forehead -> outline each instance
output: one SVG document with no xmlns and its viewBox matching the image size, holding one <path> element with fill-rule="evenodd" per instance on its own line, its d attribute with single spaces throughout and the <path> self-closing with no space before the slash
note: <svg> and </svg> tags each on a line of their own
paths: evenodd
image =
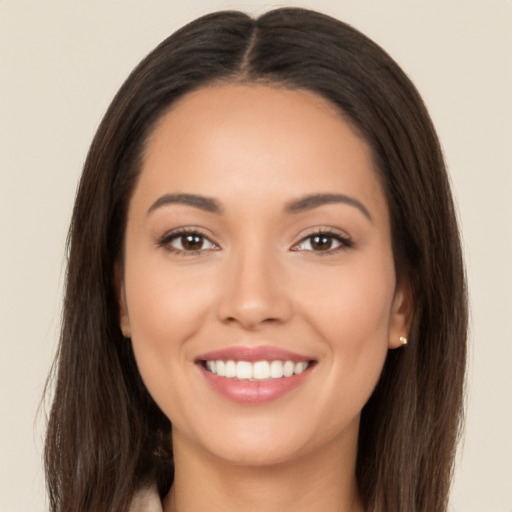
<svg viewBox="0 0 512 512">
<path fill-rule="evenodd" d="M 203 142 L 217 136 L 217 143 L 221 142 L 219 137 L 223 129 L 226 138 L 232 139 L 238 136 L 254 137 L 255 142 L 265 142 L 269 149 L 280 145 L 284 149 L 287 145 L 305 138 L 317 144 L 323 140 L 325 142 L 318 149 L 328 145 L 332 142 L 339 144 L 341 138 L 350 139 L 350 144 L 357 141 L 357 145 L 371 161 L 369 148 L 356 129 L 335 105 L 319 95 L 305 89 L 290 89 L 277 85 L 247 84 L 220 84 L 202 88 L 188 93 L 174 103 L 155 125 L 148 139 L 147 149 L 153 152 L 159 149 L 159 142 L 183 139 L 191 135 L 201 137 Z"/>
<path fill-rule="evenodd" d="M 383 203 L 384 199 L 369 146 L 331 103 L 313 92 L 260 85 L 233 85 L 229 84 L 203 88 L 185 95 L 159 120 L 148 139 L 142 165 L 140 184 L 147 193 L 193 192 L 222 198 L 228 194 L 269 200 L 295 196 L 313 192 L 336 192 L 354 195 L 372 203 Z"/>
</svg>

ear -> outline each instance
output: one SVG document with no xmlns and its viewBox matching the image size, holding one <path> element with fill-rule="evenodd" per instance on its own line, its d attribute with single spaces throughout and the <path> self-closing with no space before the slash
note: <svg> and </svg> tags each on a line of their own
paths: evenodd
<svg viewBox="0 0 512 512">
<path fill-rule="evenodd" d="M 114 272 L 114 276 L 116 293 L 119 306 L 119 323 L 120 329 L 122 333 L 125 338 L 131 338 L 131 332 L 129 318 L 126 301 L 126 297 L 124 283 L 122 263 L 115 263 Z"/>
<path fill-rule="evenodd" d="M 403 346 L 407 341 L 411 327 L 414 310 L 414 302 L 412 288 L 408 279 L 404 277 L 397 285 L 393 301 L 390 322 L 388 348 L 393 349 Z"/>
</svg>

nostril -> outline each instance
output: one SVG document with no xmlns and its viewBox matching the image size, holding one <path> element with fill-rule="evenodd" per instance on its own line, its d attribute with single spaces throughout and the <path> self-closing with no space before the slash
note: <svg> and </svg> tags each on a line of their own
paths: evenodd
<svg viewBox="0 0 512 512">
<path fill-rule="evenodd" d="M 225 318 L 224 323 L 235 323 L 240 324 L 247 328 L 251 328 L 256 327 L 261 324 L 276 324 L 281 322 L 282 320 L 277 317 L 267 317 L 267 318 L 257 314 L 248 314 L 245 312 L 238 317 L 232 316 Z"/>
</svg>

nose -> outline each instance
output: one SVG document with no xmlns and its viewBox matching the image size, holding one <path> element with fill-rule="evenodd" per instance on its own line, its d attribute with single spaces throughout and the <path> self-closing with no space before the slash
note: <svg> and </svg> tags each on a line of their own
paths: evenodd
<svg viewBox="0 0 512 512">
<path fill-rule="evenodd" d="M 224 323 L 237 325 L 247 330 L 255 330 L 265 325 L 272 324 L 282 324 L 288 321 L 293 313 L 293 309 L 290 290 L 286 283 L 283 269 L 272 255 L 247 251 L 243 254 L 233 255 L 227 262 L 221 285 L 220 300 L 218 304 L 218 317 Z"/>
</svg>

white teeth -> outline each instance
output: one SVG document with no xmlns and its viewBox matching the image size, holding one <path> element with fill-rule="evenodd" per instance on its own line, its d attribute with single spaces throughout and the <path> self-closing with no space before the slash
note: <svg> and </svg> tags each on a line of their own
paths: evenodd
<svg viewBox="0 0 512 512">
<path fill-rule="evenodd" d="M 279 378 L 283 377 L 284 374 L 283 369 L 283 365 L 282 361 L 272 361 L 270 364 L 270 374 L 272 378 Z"/>
<path fill-rule="evenodd" d="M 252 365 L 250 362 L 242 361 L 238 361 L 236 367 L 236 375 L 237 379 L 251 379 L 252 377 Z"/>
<path fill-rule="evenodd" d="M 236 377 L 237 373 L 236 367 L 236 363 L 234 361 L 230 360 L 226 362 L 225 369 L 225 375 L 227 378 L 231 378 Z"/>
<path fill-rule="evenodd" d="M 294 369 L 294 374 L 297 374 L 295 375 L 302 373 L 307 367 L 307 363 L 305 362 L 299 362 L 295 364 Z"/>
<path fill-rule="evenodd" d="M 217 360 L 219 361 L 216 361 L 216 372 L 218 376 L 224 377 L 226 376 L 225 369 L 225 362 L 221 360 Z"/>
<path fill-rule="evenodd" d="M 264 380 L 270 378 L 270 364 L 266 361 L 261 361 L 253 363 L 252 374 L 253 378 L 257 380 Z"/>
<path fill-rule="evenodd" d="M 253 363 L 245 361 L 240 361 L 236 362 L 232 360 L 225 361 L 221 360 L 210 360 L 205 362 L 205 366 L 207 370 L 221 377 L 231 378 L 235 378 L 239 380 L 261 380 L 276 379 L 300 374 L 308 368 L 309 362 L 278 361 L 280 360 L 268 361 L 258 361 Z"/>
<path fill-rule="evenodd" d="M 286 361 L 284 364 L 283 368 L 283 372 L 285 377 L 289 377 L 293 375 L 295 366 L 293 362 L 291 361 Z"/>
</svg>

